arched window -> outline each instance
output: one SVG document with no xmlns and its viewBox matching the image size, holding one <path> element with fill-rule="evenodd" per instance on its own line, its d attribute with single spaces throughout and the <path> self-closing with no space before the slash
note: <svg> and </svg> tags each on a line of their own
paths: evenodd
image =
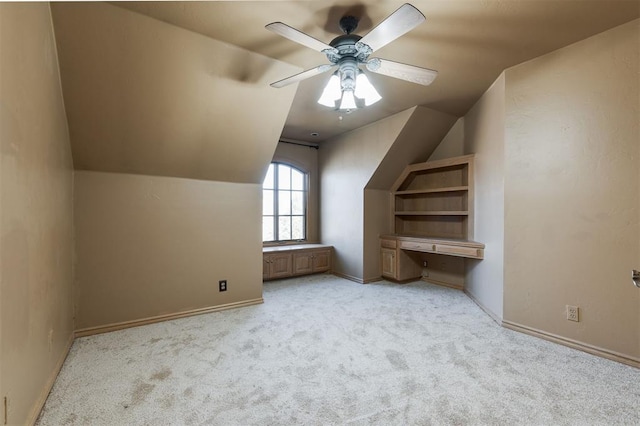
<svg viewBox="0 0 640 426">
<path fill-rule="evenodd" d="M 263 183 L 263 242 L 281 242 L 306 240 L 307 174 L 296 168 L 282 163 L 271 163 Z"/>
</svg>

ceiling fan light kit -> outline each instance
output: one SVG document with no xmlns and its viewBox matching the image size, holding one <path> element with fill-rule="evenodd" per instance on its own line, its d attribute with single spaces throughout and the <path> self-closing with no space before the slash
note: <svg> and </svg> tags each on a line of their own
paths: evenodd
<svg viewBox="0 0 640 426">
<path fill-rule="evenodd" d="M 329 107 L 335 107 L 336 101 L 340 99 L 342 95 L 340 80 L 337 70 L 330 78 L 321 95 L 317 102 L 322 105 Z"/>
<path fill-rule="evenodd" d="M 368 71 L 424 85 L 430 85 L 437 75 L 437 71 L 378 58 L 369 59 L 370 54 L 413 29 L 425 20 L 424 14 L 407 2 L 398 9 L 363 37 L 351 33 L 357 28 L 358 18 L 351 16 L 345 16 L 340 21 L 340 26 L 344 34 L 337 37 L 328 44 L 324 43 L 281 22 L 276 22 L 266 25 L 267 29 L 291 40 L 325 54 L 331 65 L 324 64 L 271 84 L 272 87 L 280 88 L 325 72 L 336 67 L 338 68 L 329 79 L 318 101 L 319 104 L 339 110 L 350 111 L 359 107 L 372 105 L 382 98 L 360 67 L 362 64 Z"/>
</svg>

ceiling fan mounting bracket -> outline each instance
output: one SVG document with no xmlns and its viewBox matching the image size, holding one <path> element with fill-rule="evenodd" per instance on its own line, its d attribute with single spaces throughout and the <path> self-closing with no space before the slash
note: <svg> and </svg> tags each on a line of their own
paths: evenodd
<svg viewBox="0 0 640 426">
<path fill-rule="evenodd" d="M 346 34 L 348 35 L 352 33 L 357 28 L 359 21 L 359 19 L 353 16 L 349 15 L 341 18 L 339 22 L 339 26 L 342 31 Z"/>
</svg>

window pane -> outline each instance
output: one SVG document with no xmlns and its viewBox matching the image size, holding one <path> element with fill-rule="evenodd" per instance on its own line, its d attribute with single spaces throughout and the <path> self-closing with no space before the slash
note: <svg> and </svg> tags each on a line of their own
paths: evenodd
<svg viewBox="0 0 640 426">
<path fill-rule="evenodd" d="M 295 190 L 304 190 L 304 174 L 292 168 L 291 172 L 291 176 L 292 180 L 291 184 L 291 188 Z"/>
<path fill-rule="evenodd" d="M 293 191 L 291 192 L 292 202 L 292 211 L 291 213 L 295 215 L 303 215 L 304 213 L 304 193 L 301 191 Z"/>
<path fill-rule="evenodd" d="M 274 233 L 274 217 L 272 216 L 264 216 L 263 219 L 262 234 L 263 232 L 263 241 L 271 241 L 275 240 Z"/>
<path fill-rule="evenodd" d="M 274 213 L 274 191 L 272 190 L 263 190 L 263 215 L 273 215 Z"/>
<path fill-rule="evenodd" d="M 279 226 L 278 233 L 279 231 L 278 239 L 281 240 L 290 240 L 291 238 L 291 219 L 290 215 L 285 217 L 279 217 Z"/>
<path fill-rule="evenodd" d="M 278 165 L 278 189 L 291 189 L 291 167 L 284 165 Z"/>
<path fill-rule="evenodd" d="M 278 191 L 278 215 L 287 215 L 291 214 L 291 191 Z"/>
<path fill-rule="evenodd" d="M 263 183 L 263 188 L 266 188 L 273 189 L 275 181 L 274 180 L 274 165 L 270 163 L 265 179 Z"/>
<path fill-rule="evenodd" d="M 268 169 L 263 184 L 263 241 L 267 242 L 302 240 L 306 239 L 306 219 L 307 185 L 307 174 L 286 164 L 278 163 L 271 163 Z"/>
<path fill-rule="evenodd" d="M 296 240 L 303 239 L 305 238 L 304 225 L 304 220 L 303 216 L 295 216 L 293 217 L 292 218 L 292 239 Z"/>
</svg>

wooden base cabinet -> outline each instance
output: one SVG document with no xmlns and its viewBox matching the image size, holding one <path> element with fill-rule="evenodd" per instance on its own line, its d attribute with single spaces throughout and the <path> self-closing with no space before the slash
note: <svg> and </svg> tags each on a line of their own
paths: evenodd
<svg viewBox="0 0 640 426">
<path fill-rule="evenodd" d="M 292 253 L 277 253 L 275 254 L 263 254 L 263 279 L 273 279 L 291 276 L 293 272 L 292 265 Z"/>
<path fill-rule="evenodd" d="M 299 275 L 330 271 L 330 250 L 315 250 L 311 251 L 293 252 L 293 275 Z"/>
<path fill-rule="evenodd" d="M 381 269 L 382 267 L 381 276 L 391 278 L 397 281 L 396 251 L 397 250 L 387 248 L 381 248 Z"/>
<path fill-rule="evenodd" d="M 390 239 L 381 239 L 381 276 L 397 281 L 409 281 L 421 278 L 422 270 L 421 265 L 417 255 L 398 248 L 396 239 L 388 238 Z"/>
<path fill-rule="evenodd" d="M 266 247 L 263 250 L 263 280 L 282 278 L 331 271 L 331 253 L 332 247 L 318 244 L 307 244 L 305 245 Z"/>
</svg>

